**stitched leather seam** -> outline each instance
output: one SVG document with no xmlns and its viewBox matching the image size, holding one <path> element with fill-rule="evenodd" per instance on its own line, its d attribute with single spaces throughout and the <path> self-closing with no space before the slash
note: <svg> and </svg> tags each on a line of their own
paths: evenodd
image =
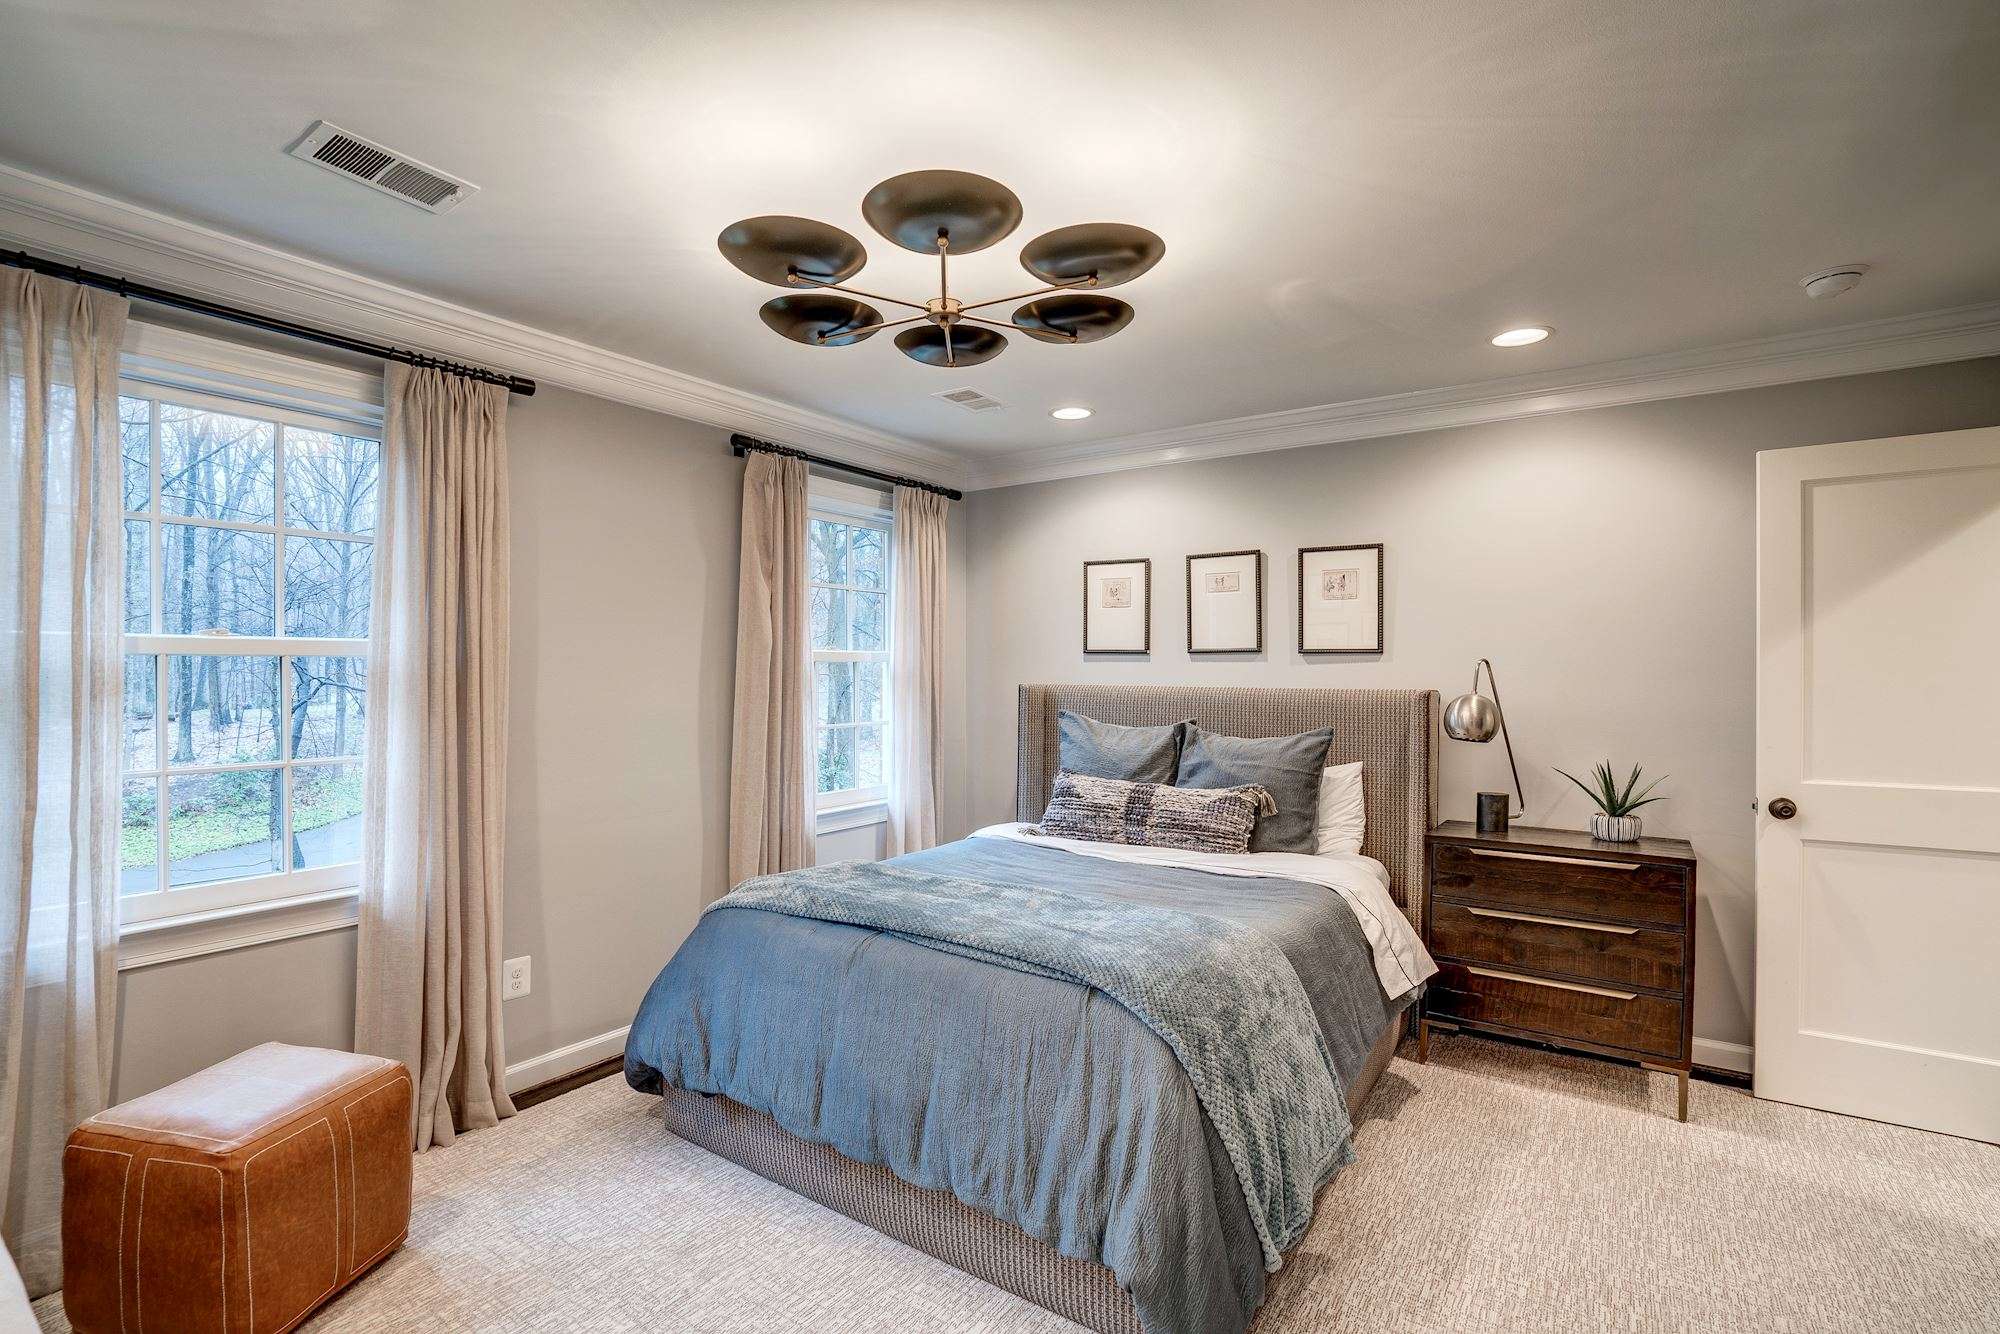
<svg viewBox="0 0 2000 1334">
<path fill-rule="evenodd" d="M 120 1334 L 125 1334 L 126 1329 L 123 1306 L 123 1278 L 125 1270 L 124 1259 L 126 1234 L 125 1229 L 126 1198 L 129 1191 L 129 1177 L 134 1155 L 130 1152 L 87 1145 L 66 1145 L 66 1151 L 98 1152 L 126 1158 L 124 1175 L 121 1179 L 118 1252 L 119 1260 L 116 1287 L 118 1302 Z"/>
<path fill-rule="evenodd" d="M 152 1167 L 158 1163 L 209 1170 L 217 1174 L 218 1182 L 218 1248 L 221 1282 L 221 1329 L 227 1334 L 227 1308 L 225 1190 L 223 1173 L 217 1165 L 177 1159 L 149 1157 L 142 1172 L 139 1214 L 136 1221 L 137 1239 L 135 1243 L 135 1326 L 143 1334 L 143 1219 L 146 1189 Z M 121 1275 L 121 1327 L 122 1331 L 122 1279 Z M 122 1266 L 122 1225 L 121 1221 L 121 1270 Z"/>
<path fill-rule="evenodd" d="M 348 1254 L 349 1264 L 346 1272 L 350 1279 L 354 1271 L 353 1261 L 357 1244 L 358 1214 L 359 1210 L 358 1177 L 355 1163 L 356 1145 L 348 1107 L 344 1104 L 340 1109 L 347 1134 L 350 1172 L 350 1207 L 348 1211 Z"/>
<path fill-rule="evenodd" d="M 243 1145 L 253 1141 L 257 1135 L 299 1113 L 302 1109 L 294 1107 L 233 1138 L 226 1139 L 178 1130 L 91 1118 L 78 1128 L 104 1126 L 136 1131 L 150 1135 L 168 1135 L 201 1140 L 214 1144 Z M 387 1058 L 374 1058 L 382 1061 L 383 1065 L 368 1074 L 355 1078 L 320 1095 L 307 1105 L 308 1109 L 381 1075 L 391 1066 L 399 1064 Z"/>
<path fill-rule="evenodd" d="M 245 1159 L 242 1171 L 244 1206 L 244 1232 L 246 1287 L 248 1293 L 250 1334 L 255 1334 L 254 1281 L 254 1267 L 251 1260 L 250 1166 L 257 1157 L 316 1126 L 323 1125 L 327 1128 L 330 1154 L 334 1160 L 335 1212 L 334 1274 L 332 1283 L 327 1290 L 308 1303 L 301 1316 L 312 1309 L 339 1288 L 338 1237 L 339 1227 L 337 1161 L 337 1152 L 330 1118 L 324 1116 L 297 1128 L 289 1134 L 260 1149 Z M 288 1329 L 298 1321 L 297 1316 L 284 1327 Z"/>
<path fill-rule="evenodd" d="M 405 1070 L 400 1078 L 368 1092 L 340 1109 L 348 1130 L 350 1170 L 350 1204 L 349 1217 L 350 1227 L 349 1274 L 358 1273 L 363 1266 L 355 1260 L 358 1250 L 358 1170 L 356 1164 L 355 1142 L 349 1111 L 382 1092 L 392 1088 L 397 1081 L 411 1086 L 414 1100 L 414 1086 Z M 385 1251 L 379 1251 L 370 1258 L 370 1264 Z"/>
</svg>

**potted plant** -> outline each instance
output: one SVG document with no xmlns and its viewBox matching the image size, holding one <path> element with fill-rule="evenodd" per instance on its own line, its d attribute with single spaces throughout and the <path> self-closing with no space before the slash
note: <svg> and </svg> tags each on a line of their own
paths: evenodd
<svg viewBox="0 0 2000 1334">
<path fill-rule="evenodd" d="M 1591 817 L 1591 834 L 1597 839 L 1614 842 L 1635 842 L 1641 837 L 1642 821 L 1634 812 L 1640 807 L 1666 797 L 1649 795 L 1664 777 L 1654 780 L 1640 789 L 1641 768 L 1637 764 L 1621 786 L 1609 761 L 1603 761 L 1592 769 L 1592 781 L 1588 783 L 1559 768 L 1554 770 L 1580 788 L 1599 809 Z"/>
</svg>

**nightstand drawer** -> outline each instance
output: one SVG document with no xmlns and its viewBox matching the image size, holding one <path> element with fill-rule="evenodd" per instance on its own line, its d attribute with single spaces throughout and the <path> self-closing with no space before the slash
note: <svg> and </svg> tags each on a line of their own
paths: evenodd
<svg viewBox="0 0 2000 1334">
<path fill-rule="evenodd" d="M 1435 954 L 1509 970 L 1554 974 L 1680 993 L 1683 979 L 1683 937 L 1677 933 L 1624 924 L 1613 924 L 1437 899 L 1433 900 L 1430 947 Z"/>
<path fill-rule="evenodd" d="M 1599 859 L 1440 843 L 1433 845 L 1431 891 L 1437 897 L 1494 904 L 1518 911 L 1563 917 L 1654 925 L 1682 930 L 1686 909 L 1686 876 L 1681 867 L 1609 858 Z"/>
<path fill-rule="evenodd" d="M 1448 1021 L 1454 1018 L 1498 1025 L 1530 1035 L 1571 1039 L 1674 1060 L 1682 1059 L 1682 1002 L 1615 987 L 1601 987 L 1534 977 L 1497 968 L 1440 960 L 1440 973 L 1432 979 L 1426 999 L 1426 1016 Z"/>
</svg>

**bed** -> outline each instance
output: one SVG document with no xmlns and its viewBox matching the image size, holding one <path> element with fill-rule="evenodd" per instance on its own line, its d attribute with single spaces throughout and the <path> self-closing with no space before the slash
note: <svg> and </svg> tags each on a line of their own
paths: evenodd
<svg viewBox="0 0 2000 1334">
<path fill-rule="evenodd" d="M 647 994 L 627 1045 L 626 1075 L 635 1088 L 660 1094 L 669 1130 L 803 1195 L 1101 1334 L 1244 1328 L 1284 1272 L 1282 1254 L 1309 1221 L 1315 1195 L 1349 1157 L 1346 1136 L 1400 1040 L 1430 961 L 1417 944 L 1423 836 L 1434 822 L 1438 696 L 1429 691 L 1029 685 L 1019 688 L 1016 823 L 889 863 L 766 878 L 711 909 Z M 1261 853 L 1234 869 L 1215 856 L 1068 845 L 1021 829 L 1041 814 L 1056 775 L 1059 710 L 1122 725 L 1163 726 L 1191 716 L 1212 732 L 1271 738 L 1332 726 L 1328 764 L 1363 762 L 1366 833 L 1359 855 L 1343 859 Z M 1158 997 L 1127 993 L 1118 958 L 1156 923 L 1204 922 L 1217 953 Z M 1331 1109 L 1297 1090 L 1315 1041 L 1333 1074 Z M 1255 1005 L 1289 1005 L 1314 1031 L 1302 1038 Z M 1272 998 L 1265 976 L 1292 978 L 1304 1004 Z M 980 912 L 1023 941 L 976 933 Z M 1209 978 L 1238 992 L 1181 998 Z M 928 895 L 961 890 L 974 897 L 929 907 Z M 1249 1014 L 1255 1041 L 1225 1025 Z"/>
</svg>

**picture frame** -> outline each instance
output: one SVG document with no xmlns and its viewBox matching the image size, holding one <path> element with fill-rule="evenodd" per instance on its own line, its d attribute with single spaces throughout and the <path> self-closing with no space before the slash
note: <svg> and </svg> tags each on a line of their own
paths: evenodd
<svg viewBox="0 0 2000 1334">
<path fill-rule="evenodd" d="M 1298 647 L 1300 654 L 1381 654 L 1384 650 L 1384 546 L 1380 543 L 1305 547 L 1298 549 Z"/>
<path fill-rule="evenodd" d="M 1189 654 L 1262 653 L 1264 646 L 1264 561 L 1261 549 L 1188 555 L 1187 559 L 1187 642 Z"/>
<path fill-rule="evenodd" d="M 1087 561 L 1083 562 L 1083 652 L 1088 655 L 1121 654 L 1148 655 L 1151 651 L 1151 562 L 1149 557 Z"/>
</svg>

